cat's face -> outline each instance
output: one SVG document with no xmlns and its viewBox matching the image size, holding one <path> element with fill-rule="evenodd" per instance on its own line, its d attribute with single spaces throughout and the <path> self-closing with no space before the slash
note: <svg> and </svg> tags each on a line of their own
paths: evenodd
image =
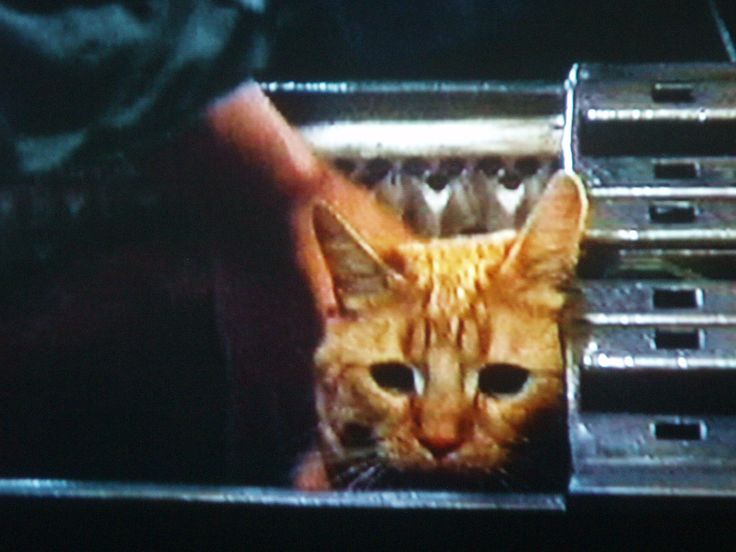
<svg viewBox="0 0 736 552">
<path fill-rule="evenodd" d="M 514 445 L 525 439 L 525 428 L 538 416 L 561 404 L 563 377 L 558 318 L 564 299 L 556 286 L 569 276 L 575 264 L 587 205 L 580 183 L 573 176 L 557 175 L 521 233 L 506 231 L 483 236 L 424 241 L 417 239 L 378 249 L 365 241 L 358 230 L 326 203 L 314 206 L 314 231 L 330 275 L 339 311 L 325 315 L 324 338 L 315 355 L 317 404 L 322 457 L 334 485 L 348 485 L 385 468 L 408 472 L 489 473 L 502 469 Z"/>
</svg>

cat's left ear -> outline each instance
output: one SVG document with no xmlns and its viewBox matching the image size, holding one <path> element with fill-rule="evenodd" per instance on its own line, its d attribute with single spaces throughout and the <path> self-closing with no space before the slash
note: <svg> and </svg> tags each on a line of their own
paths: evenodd
<svg viewBox="0 0 736 552">
<path fill-rule="evenodd" d="M 514 243 L 500 272 L 515 279 L 532 285 L 541 284 L 556 287 L 572 275 L 579 256 L 579 245 L 583 235 L 588 209 L 588 203 L 584 186 L 575 174 L 558 171 L 549 182 L 542 196 L 532 211 Z"/>
<path fill-rule="evenodd" d="M 375 248 L 369 244 L 331 205 L 318 200 L 312 207 L 312 218 L 314 234 L 326 266 L 328 275 L 329 284 L 335 300 L 332 310 L 336 308 L 338 312 L 327 312 L 329 305 L 320 305 L 323 316 L 327 318 L 335 314 L 345 314 L 358 311 L 369 303 L 374 303 L 390 295 L 390 279 L 399 280 L 403 278 L 399 273 L 385 263 Z M 313 282 L 313 288 L 318 288 L 317 282 Z"/>
</svg>

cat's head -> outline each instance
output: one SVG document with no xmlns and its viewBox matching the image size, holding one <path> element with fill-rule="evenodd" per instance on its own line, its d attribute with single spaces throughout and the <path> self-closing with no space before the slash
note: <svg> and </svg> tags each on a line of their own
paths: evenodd
<svg viewBox="0 0 736 552">
<path fill-rule="evenodd" d="M 327 270 L 307 271 L 314 289 L 330 289 L 336 304 L 323 312 L 323 339 L 315 355 L 316 392 L 322 455 L 335 485 L 344 485 L 385 468 L 407 472 L 490 473 L 502 468 L 515 444 L 525 438 L 525 429 L 537 415 L 562 403 L 563 368 L 558 321 L 564 298 L 558 287 L 573 274 L 588 206 L 582 185 L 576 176 L 560 173 L 555 175 L 521 231 L 503 231 L 485 235 L 430 240 L 402 238 L 399 243 L 370 241 L 336 206 L 319 200 L 309 206 L 313 234 Z"/>
</svg>

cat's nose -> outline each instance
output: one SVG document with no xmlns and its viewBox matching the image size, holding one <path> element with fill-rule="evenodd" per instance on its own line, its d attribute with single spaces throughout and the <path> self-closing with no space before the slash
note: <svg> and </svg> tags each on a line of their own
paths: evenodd
<svg viewBox="0 0 736 552">
<path fill-rule="evenodd" d="M 462 444 L 462 439 L 458 437 L 433 436 L 433 437 L 424 436 L 419 438 L 419 442 L 428 450 L 429 450 L 436 459 L 441 459 L 459 448 Z"/>
</svg>

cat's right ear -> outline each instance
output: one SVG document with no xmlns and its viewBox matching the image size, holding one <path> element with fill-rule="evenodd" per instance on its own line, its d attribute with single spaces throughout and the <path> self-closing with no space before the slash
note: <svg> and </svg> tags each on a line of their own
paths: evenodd
<svg viewBox="0 0 736 552">
<path fill-rule="evenodd" d="M 514 243 L 501 270 L 516 285 L 557 287 L 572 275 L 578 259 L 580 242 L 583 236 L 588 210 L 588 203 L 584 185 L 574 173 L 559 171 L 551 179 L 542 196 L 532 211 Z"/>
<path fill-rule="evenodd" d="M 316 293 L 317 305 L 325 319 L 339 315 L 348 315 L 388 297 L 391 293 L 389 283 L 392 279 L 397 281 L 403 278 L 398 272 L 384 262 L 377 251 L 330 205 L 320 200 L 311 205 L 311 225 L 322 262 L 322 267 L 313 259 L 305 268 L 313 289 Z"/>
</svg>

